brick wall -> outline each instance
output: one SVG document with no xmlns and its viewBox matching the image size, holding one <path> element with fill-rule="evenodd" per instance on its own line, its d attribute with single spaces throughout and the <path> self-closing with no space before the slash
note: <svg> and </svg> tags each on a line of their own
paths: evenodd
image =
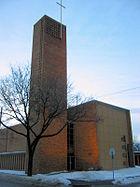
<svg viewBox="0 0 140 187">
<path fill-rule="evenodd" d="M 131 127 L 130 114 L 128 110 L 111 105 L 107 104 L 97 101 L 92 101 L 80 106 L 73 107 L 74 108 L 69 109 L 68 116 L 72 114 L 76 109 L 81 107 L 81 106 L 85 106 L 86 112 L 86 116 L 82 120 L 86 122 L 80 122 L 74 123 L 74 151 L 76 162 L 76 170 L 86 170 L 89 168 L 93 168 L 107 170 L 112 170 L 112 161 L 111 157 L 109 153 L 110 148 L 115 148 L 116 152 L 114 159 L 114 168 L 117 169 L 123 168 L 130 167 L 134 166 L 133 150 L 132 135 Z M 96 122 L 88 122 L 91 120 L 96 120 Z"/>
<path fill-rule="evenodd" d="M 79 170 L 89 170 L 87 169 L 92 168 L 96 169 L 100 167 L 99 165 L 98 156 L 98 145 L 97 138 L 96 119 L 96 113 L 95 104 L 94 106 L 93 102 L 89 102 L 82 105 L 69 109 L 69 115 L 74 112 L 77 108 L 77 107 L 86 112 L 85 116 L 81 119 L 78 119 L 82 121 L 83 122 L 75 122 L 74 125 L 74 143 L 75 159 L 76 163 L 75 164 L 76 168 L 74 169 Z"/>
<path fill-rule="evenodd" d="M 62 104 L 64 104 L 66 109 L 66 103 L 67 99 L 66 92 L 66 27 L 63 25 L 62 29 L 63 33 L 63 37 L 61 41 L 60 36 L 60 24 L 54 20 L 44 15 L 34 26 L 33 50 L 32 57 L 31 81 L 31 89 L 33 89 L 35 95 L 40 88 L 45 93 L 48 88 L 48 85 L 54 84 L 54 88 L 57 87 L 57 91 L 56 95 L 61 98 L 63 98 Z M 66 128 L 61 134 L 55 137 L 42 139 L 38 145 L 35 154 L 34 158 L 33 173 L 45 173 L 51 171 L 58 170 L 62 170 L 66 169 L 67 161 L 67 139 Z M 47 133 L 52 133 L 56 131 L 62 127 L 67 118 L 68 117 L 65 111 L 61 120 L 54 120 L 48 130 L 47 128 Z M 35 129 L 35 131 L 39 131 L 42 124 L 41 119 Z M 30 98 L 30 107 L 32 107 L 32 100 L 34 96 L 33 94 Z M 36 117 L 34 112 L 32 112 L 32 120 Z"/>
<path fill-rule="evenodd" d="M 40 145 L 40 161 L 41 159 L 40 165 L 40 169 L 41 173 L 56 171 L 60 171 L 68 169 L 67 168 L 67 129 L 65 128 L 60 134 L 54 137 L 49 138 L 45 138 L 41 140 Z M 63 125 L 63 121 L 61 124 L 60 121 L 55 120 L 54 124 L 51 125 L 50 129 L 47 130 L 47 133 L 50 134 L 55 132 Z"/>
<path fill-rule="evenodd" d="M 0 132 L 0 153 L 5 152 L 10 152 L 21 151 L 25 151 L 26 149 L 26 141 L 25 137 L 24 137 L 13 132 L 7 129 L 1 129 Z M 21 132 L 25 132 L 25 130 L 23 126 L 21 125 L 18 125 L 11 127 L 18 131 Z"/>
<path fill-rule="evenodd" d="M 130 117 L 128 110 L 111 105 L 96 101 L 96 106 L 97 114 L 101 119 L 97 126 L 97 133 L 99 149 L 99 163 L 103 170 L 111 170 L 112 168 L 112 161 L 111 157 L 109 153 L 110 148 L 114 148 L 116 152 L 115 156 L 114 157 L 114 168 L 117 169 L 129 167 L 129 163 L 128 146 L 129 144 L 131 147 L 130 156 L 131 166 L 134 166 L 133 154 L 132 147 L 132 138 L 131 124 L 130 120 L 127 120 L 131 118 Z"/>
</svg>

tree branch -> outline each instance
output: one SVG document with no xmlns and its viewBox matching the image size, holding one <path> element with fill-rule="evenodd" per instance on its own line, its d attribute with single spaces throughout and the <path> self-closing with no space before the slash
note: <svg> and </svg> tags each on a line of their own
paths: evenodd
<svg viewBox="0 0 140 187">
<path fill-rule="evenodd" d="M 48 138 L 46 137 L 52 137 L 58 135 L 60 132 L 61 134 L 61 132 L 67 125 L 71 123 L 72 122 L 69 122 L 67 121 L 60 130 L 55 133 L 46 135 L 43 135 L 39 138 L 46 138 L 44 137 Z"/>
<path fill-rule="evenodd" d="M 6 128 L 16 133 L 25 137 L 27 137 L 27 135 L 17 131 L 8 126 L 6 126 L 1 120 L 0 123 L 1 124 Z"/>
<path fill-rule="evenodd" d="M 0 124 L 1 124 L 8 129 L 16 133 L 25 137 L 26 137 L 28 136 L 24 134 L 15 130 L 12 128 L 6 125 L 2 122 L 2 109 L 1 107 L 0 120 Z"/>
</svg>

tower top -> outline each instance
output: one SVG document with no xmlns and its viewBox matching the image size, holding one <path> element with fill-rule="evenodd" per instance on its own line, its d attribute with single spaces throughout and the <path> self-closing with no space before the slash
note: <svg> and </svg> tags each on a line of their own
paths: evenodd
<svg viewBox="0 0 140 187">
<path fill-rule="evenodd" d="M 62 40 L 65 41 L 65 38 L 66 26 L 62 24 L 54 19 L 46 15 L 44 15 L 36 24 L 35 22 L 34 29 L 40 27 L 41 25 L 42 29 L 43 30 L 41 31 L 46 33 L 54 38 L 59 39 L 61 42 Z M 61 33 L 60 35 L 61 25 L 62 27 L 62 36 L 64 36 L 60 38 Z"/>
</svg>

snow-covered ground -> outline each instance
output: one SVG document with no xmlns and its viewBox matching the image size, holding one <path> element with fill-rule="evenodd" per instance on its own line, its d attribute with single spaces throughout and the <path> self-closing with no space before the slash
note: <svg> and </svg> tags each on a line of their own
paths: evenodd
<svg viewBox="0 0 140 187">
<path fill-rule="evenodd" d="M 7 170 L 0 170 L 0 173 L 4 173 L 21 176 L 22 178 L 28 181 L 31 180 L 35 182 L 37 181 L 46 182 L 52 184 L 60 184 L 69 185 L 71 184 L 70 179 L 76 180 L 80 180 L 88 182 L 112 180 L 113 177 L 112 172 L 113 171 L 92 171 L 72 172 L 62 171 L 58 172 L 54 172 L 47 174 L 40 174 L 34 175 L 31 177 L 27 177 L 25 173 L 26 172 L 21 171 Z M 140 167 L 137 167 L 133 168 L 129 168 L 117 170 L 115 170 L 115 180 L 112 182 L 115 184 L 128 184 L 140 182 Z"/>
</svg>

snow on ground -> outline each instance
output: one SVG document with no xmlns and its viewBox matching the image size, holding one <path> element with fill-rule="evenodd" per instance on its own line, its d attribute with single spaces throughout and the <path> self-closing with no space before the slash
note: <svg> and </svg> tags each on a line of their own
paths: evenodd
<svg viewBox="0 0 140 187">
<path fill-rule="evenodd" d="M 113 176 L 112 171 L 86 171 L 78 172 L 80 171 L 74 172 L 61 171 L 59 172 L 54 172 L 47 174 L 41 174 L 33 175 L 33 177 L 27 177 L 25 173 L 26 172 L 21 171 L 7 170 L 0 170 L 0 173 L 6 173 L 14 175 L 19 175 L 23 178 L 28 181 L 31 179 L 31 180 L 45 182 L 53 184 L 60 184 L 69 185 L 71 184 L 70 179 L 86 181 L 86 182 L 103 181 L 108 180 L 112 180 L 113 178 Z M 115 184 L 129 184 L 133 183 L 140 182 L 140 167 L 136 167 L 134 168 L 129 168 L 117 170 L 115 170 L 115 180 L 112 182 Z"/>
<path fill-rule="evenodd" d="M 23 171 L 9 170 L 0 170 L 0 173 L 5 173 L 9 174 L 23 176 L 21 175 L 26 176 L 25 172 Z"/>
</svg>

